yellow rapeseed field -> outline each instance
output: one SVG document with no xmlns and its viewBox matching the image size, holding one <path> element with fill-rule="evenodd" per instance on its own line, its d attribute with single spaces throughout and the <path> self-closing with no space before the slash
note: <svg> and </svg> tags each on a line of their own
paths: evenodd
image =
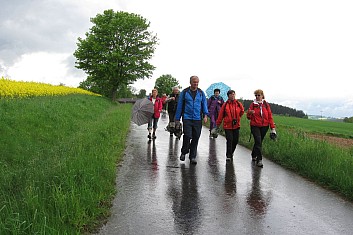
<svg viewBox="0 0 353 235">
<path fill-rule="evenodd" d="M 0 98 L 25 98 L 39 96 L 59 96 L 71 94 L 85 94 L 90 95 L 101 96 L 99 95 L 80 88 L 74 88 L 63 86 L 57 86 L 48 84 L 33 82 L 15 81 L 2 77 L 0 79 Z"/>
</svg>

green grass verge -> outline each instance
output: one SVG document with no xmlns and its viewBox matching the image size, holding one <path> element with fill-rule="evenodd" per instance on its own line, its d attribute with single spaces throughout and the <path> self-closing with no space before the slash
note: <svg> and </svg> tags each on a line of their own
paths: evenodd
<svg viewBox="0 0 353 235">
<path fill-rule="evenodd" d="M 126 137 L 130 124 L 131 105 L 124 105 L 114 104 L 104 98 L 86 95 L 70 95 L 57 97 L 40 97 L 29 99 L 0 99 L 0 179 L 0 234 L 78 234 L 88 231 L 93 231 L 102 218 L 107 217 L 115 192 L 116 164 L 124 152 Z"/>
</svg>

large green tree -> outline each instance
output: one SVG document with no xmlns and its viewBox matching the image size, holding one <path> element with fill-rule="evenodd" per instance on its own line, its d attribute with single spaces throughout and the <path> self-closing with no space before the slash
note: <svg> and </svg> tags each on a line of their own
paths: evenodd
<svg viewBox="0 0 353 235">
<path fill-rule="evenodd" d="M 163 93 L 167 94 L 167 95 L 171 93 L 174 86 L 178 86 L 180 88 L 182 87 L 179 85 L 179 81 L 171 75 L 169 74 L 165 74 L 156 79 L 155 86 L 158 90 L 158 93 L 161 97 Z"/>
<path fill-rule="evenodd" d="M 79 85 L 83 87 L 92 87 L 98 93 L 110 97 L 114 100 L 117 98 L 117 92 L 125 88 L 137 80 L 150 77 L 155 67 L 148 62 L 153 55 L 158 41 L 157 36 L 148 31 L 150 24 L 146 19 L 136 14 L 119 11 L 115 12 L 112 10 L 105 10 L 103 14 L 99 14 L 94 18 L 90 18 L 93 25 L 87 33 L 85 39 L 78 38 L 77 49 L 74 54 L 77 60 L 76 67 L 85 71 L 88 75 L 87 80 Z"/>
</svg>

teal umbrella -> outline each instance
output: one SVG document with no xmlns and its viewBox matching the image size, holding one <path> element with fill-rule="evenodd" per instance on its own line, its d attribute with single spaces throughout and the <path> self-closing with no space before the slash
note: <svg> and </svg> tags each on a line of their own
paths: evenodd
<svg viewBox="0 0 353 235">
<path fill-rule="evenodd" d="M 223 100 L 226 101 L 227 101 L 228 98 L 227 93 L 230 89 L 231 90 L 230 86 L 227 85 L 222 82 L 217 82 L 219 83 L 214 83 L 209 86 L 206 90 L 207 99 L 208 98 L 210 98 L 213 94 L 214 96 L 214 89 L 218 88 L 219 90 L 220 88 L 220 96 L 222 96 Z"/>
</svg>

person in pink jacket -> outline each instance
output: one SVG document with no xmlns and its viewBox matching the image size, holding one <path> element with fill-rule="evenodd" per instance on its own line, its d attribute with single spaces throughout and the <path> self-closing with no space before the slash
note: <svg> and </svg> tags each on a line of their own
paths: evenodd
<svg viewBox="0 0 353 235">
<path fill-rule="evenodd" d="M 270 126 L 272 133 L 276 134 L 275 125 L 273 120 L 272 113 L 270 106 L 265 100 L 264 92 L 260 89 L 254 91 L 255 99 L 250 105 L 247 113 L 247 117 L 250 121 L 251 132 L 254 138 L 254 143 L 251 155 L 252 156 L 252 160 L 257 162 L 257 166 L 263 167 L 262 158 L 262 143 L 265 136 Z"/>
<path fill-rule="evenodd" d="M 148 124 L 148 128 L 147 128 L 149 133 L 147 137 L 151 140 L 152 139 L 156 139 L 155 130 L 156 132 L 158 122 L 160 115 L 161 110 L 162 112 L 163 104 L 162 99 L 158 97 L 158 91 L 157 89 L 153 89 L 150 97 L 149 100 L 151 100 L 154 106 L 154 114 L 152 115 L 150 120 Z"/>
<path fill-rule="evenodd" d="M 244 107 L 240 102 L 235 99 L 235 91 L 230 89 L 227 93 L 228 99 L 222 106 L 219 112 L 218 117 L 216 122 L 216 126 L 219 127 L 223 121 L 223 129 L 225 130 L 226 140 L 226 160 L 230 162 L 233 158 L 233 155 L 239 140 L 240 121 L 242 116 L 244 113 Z"/>
</svg>

